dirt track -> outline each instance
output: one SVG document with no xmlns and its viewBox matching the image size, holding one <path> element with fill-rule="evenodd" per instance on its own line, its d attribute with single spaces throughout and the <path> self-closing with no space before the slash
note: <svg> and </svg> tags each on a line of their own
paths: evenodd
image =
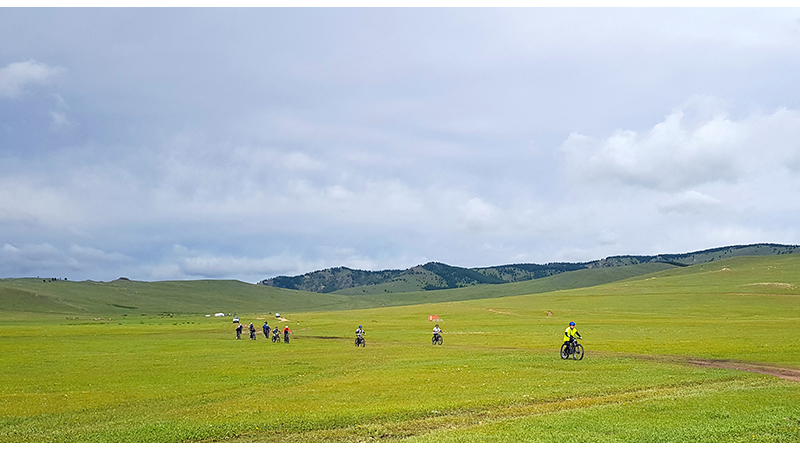
<svg viewBox="0 0 800 450">
<path fill-rule="evenodd" d="M 800 382 L 800 369 L 790 368 L 766 364 L 756 363 L 726 359 L 705 359 L 679 356 L 659 355 L 623 354 L 625 356 L 643 359 L 679 363 L 683 363 L 696 366 L 704 367 L 739 370 L 770 375 L 791 381 Z"/>
<path fill-rule="evenodd" d="M 780 378 L 796 382 L 800 382 L 800 369 L 793 369 L 782 367 L 728 360 L 710 360 L 690 359 L 685 362 L 692 365 L 707 367 L 741 370 L 751 372 L 771 375 Z"/>
</svg>

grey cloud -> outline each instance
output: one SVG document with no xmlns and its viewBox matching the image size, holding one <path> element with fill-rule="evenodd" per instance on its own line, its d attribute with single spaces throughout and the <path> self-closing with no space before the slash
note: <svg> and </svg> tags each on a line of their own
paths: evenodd
<svg viewBox="0 0 800 450">
<path fill-rule="evenodd" d="M 109 253 L 97 249 L 73 244 L 68 249 L 63 249 L 48 243 L 34 244 L 28 244 L 17 246 L 5 243 L 0 252 L 0 270 L 27 276 L 56 276 L 60 278 L 66 274 L 74 276 L 90 271 L 95 271 L 102 267 L 105 271 L 107 266 L 117 267 L 125 263 L 130 263 L 132 259 L 119 253 Z"/>
<path fill-rule="evenodd" d="M 674 196 L 660 203 L 658 207 L 661 212 L 670 213 L 678 213 L 703 214 L 723 206 L 721 201 L 711 196 L 692 190 Z"/>
<path fill-rule="evenodd" d="M 83 263 L 96 265 L 101 264 L 120 264 L 134 262 L 133 258 L 117 252 L 107 252 L 94 248 L 81 246 L 76 244 L 72 244 L 69 249 L 68 254 L 73 258 Z"/>
<path fill-rule="evenodd" d="M 71 195 L 74 186 L 69 186 L 69 190 L 60 189 L 47 185 L 45 180 L 24 176 L 7 176 L 0 179 L 0 220 L 21 220 L 39 222 L 54 226 L 72 223 L 81 220 L 81 206 Z"/>
<path fill-rule="evenodd" d="M 175 246 L 171 255 L 157 266 L 151 268 L 149 272 L 159 278 L 167 275 L 171 277 L 208 278 L 233 278 L 252 282 L 256 282 L 268 277 L 287 274 L 295 275 L 325 267 L 344 266 L 378 270 L 385 268 L 383 263 L 378 263 L 371 258 L 361 254 L 354 248 L 322 245 L 317 248 L 317 256 L 311 261 L 302 259 L 292 254 L 280 254 L 265 258 L 258 258 L 213 254 L 180 246 Z M 410 260 L 404 260 L 395 267 L 409 267 L 418 262 Z"/>
<path fill-rule="evenodd" d="M 279 256 L 270 258 L 261 259 L 210 255 L 188 257 L 177 262 L 181 274 L 185 276 L 211 278 L 224 278 L 257 279 L 264 274 L 291 272 L 297 271 L 297 265 L 288 264 L 284 257 Z"/>
</svg>

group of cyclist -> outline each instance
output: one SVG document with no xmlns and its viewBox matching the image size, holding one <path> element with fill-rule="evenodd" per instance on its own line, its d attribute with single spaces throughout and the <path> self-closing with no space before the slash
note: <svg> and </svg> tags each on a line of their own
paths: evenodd
<svg viewBox="0 0 800 450">
<path fill-rule="evenodd" d="M 568 357 L 576 353 L 576 340 L 582 338 L 576 327 L 575 322 L 570 322 L 564 333 L 563 342 L 561 352 L 562 358 Z M 269 338 L 270 332 L 272 335 L 272 342 L 280 342 L 280 337 L 281 331 L 277 326 L 272 330 L 266 321 L 262 326 L 262 330 L 265 338 Z M 365 343 L 365 331 L 362 325 L 359 325 L 355 332 L 356 336 L 355 345 L 364 347 Z M 441 334 L 443 332 L 437 323 L 432 330 L 432 343 L 441 345 L 443 341 Z M 256 341 L 256 329 L 252 321 L 249 325 L 250 339 Z M 283 336 L 285 344 L 289 342 L 289 335 L 292 333 L 287 324 L 283 331 Z M 236 328 L 236 339 L 240 339 L 243 330 L 243 326 L 240 322 Z M 582 346 L 579 351 L 582 352 Z"/>
<path fill-rule="evenodd" d="M 564 360 L 571 356 L 575 359 L 582 359 L 583 353 L 583 349 L 581 345 L 577 343 L 577 339 L 582 339 L 581 335 L 575 327 L 575 322 L 570 322 L 564 333 L 563 343 L 561 350 L 561 355 Z M 355 332 L 356 336 L 355 342 L 355 346 L 365 346 L 365 332 L 362 325 L 359 325 Z M 441 335 L 442 331 L 438 324 L 433 327 L 432 345 L 442 345 L 443 340 Z"/>
<path fill-rule="evenodd" d="M 355 343 L 356 347 L 365 345 L 365 332 L 362 325 L 359 325 L 355 332 L 356 336 Z M 441 345 L 442 341 L 443 341 L 441 335 L 442 331 L 438 324 L 436 324 L 433 329 L 432 343 Z"/>
<path fill-rule="evenodd" d="M 271 333 L 272 338 L 272 342 L 280 342 L 281 331 L 277 325 L 272 330 L 266 320 L 262 326 L 262 331 L 266 339 L 269 339 Z M 289 335 L 292 333 L 287 324 L 283 330 L 283 339 L 284 343 L 289 343 Z M 250 340 L 256 340 L 256 328 L 252 322 L 249 325 Z M 236 328 L 236 340 L 240 339 L 244 328 L 240 322 Z"/>
</svg>

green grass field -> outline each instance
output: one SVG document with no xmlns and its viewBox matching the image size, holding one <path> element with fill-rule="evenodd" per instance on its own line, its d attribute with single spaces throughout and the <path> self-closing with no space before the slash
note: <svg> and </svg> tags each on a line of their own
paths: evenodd
<svg viewBox="0 0 800 450">
<path fill-rule="evenodd" d="M 383 296 L 355 300 L 351 297 L 291 292 L 233 282 L 133 283 L 43 283 L 39 280 L 0 280 L 0 442 L 613 442 L 800 442 L 800 383 L 762 373 L 690 363 L 695 360 L 782 369 L 792 377 L 800 374 L 800 256 L 745 257 L 651 273 L 596 286 L 557 290 L 529 282 L 493 286 L 484 299 L 469 289 Z M 577 321 L 587 353 L 583 361 L 561 360 L 557 352 L 568 321 Z M 278 307 L 294 333 L 291 344 L 273 344 L 260 334 L 260 326 Z M 236 340 L 230 318 L 204 317 L 208 313 L 236 308 L 244 324 L 254 322 L 259 329 L 258 340 Z M 445 343 L 431 347 L 429 314 L 440 314 Z M 353 331 L 360 323 L 368 331 L 366 348 L 353 347 Z"/>
</svg>

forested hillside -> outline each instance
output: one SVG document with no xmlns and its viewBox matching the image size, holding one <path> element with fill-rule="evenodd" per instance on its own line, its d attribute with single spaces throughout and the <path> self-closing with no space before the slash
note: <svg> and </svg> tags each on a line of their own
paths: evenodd
<svg viewBox="0 0 800 450">
<path fill-rule="evenodd" d="M 295 276 L 283 276 L 262 280 L 261 284 L 275 287 L 321 293 L 338 293 L 351 295 L 425 291 L 455 288 L 486 284 L 500 284 L 531 280 L 577 270 L 627 266 L 651 263 L 663 263 L 681 267 L 738 256 L 778 255 L 800 252 L 800 246 L 776 244 L 754 244 L 723 247 L 682 254 L 663 254 L 652 256 L 615 256 L 583 263 L 556 262 L 544 264 L 524 263 L 478 268 L 467 268 L 452 266 L 438 262 L 431 262 L 404 270 L 400 269 L 371 271 L 340 267 L 321 270 Z"/>
</svg>

